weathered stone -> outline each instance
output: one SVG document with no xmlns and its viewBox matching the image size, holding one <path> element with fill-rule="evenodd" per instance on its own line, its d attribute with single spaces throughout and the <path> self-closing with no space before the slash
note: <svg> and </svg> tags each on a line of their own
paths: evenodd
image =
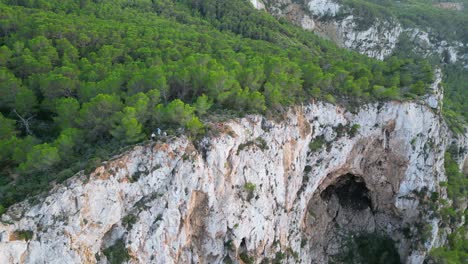
<svg viewBox="0 0 468 264">
<path fill-rule="evenodd" d="M 130 263 L 219 263 L 227 257 L 238 263 L 240 254 L 252 256 L 258 264 L 265 258 L 274 259 L 277 252 L 285 252 L 284 263 L 309 263 L 313 260 L 324 260 L 339 251 L 341 241 L 333 235 L 337 231 L 328 226 L 329 217 L 335 215 L 337 224 L 355 230 L 378 230 L 399 241 L 397 245 L 402 260 L 407 263 L 421 263 L 430 248 L 439 243 L 438 218 L 428 221 L 428 212 L 420 211 L 420 201 L 413 191 L 425 188 L 445 194 L 438 182 L 446 180 L 443 165 L 443 153 L 451 135 L 440 117 L 427 107 L 416 103 L 389 102 L 383 105 L 367 105 L 355 114 L 330 104 L 318 103 L 290 109 L 283 121 L 271 121 L 259 116 L 250 116 L 224 123 L 222 132 L 218 137 L 205 138 L 197 149 L 186 137 L 174 138 L 165 143 L 159 142 L 140 145 L 105 163 L 88 176 L 78 175 L 55 187 L 39 204 L 31 205 L 25 202 L 14 205 L 3 217 L 0 226 L 0 263 L 105 263 L 104 249 L 118 239 L 123 240 L 130 256 Z M 365 185 L 371 205 L 359 211 L 341 206 L 336 195 L 331 195 L 328 203 L 317 203 L 323 190 L 339 181 L 346 174 L 356 175 Z M 426 220 L 433 225 L 433 235 L 428 243 L 418 246 L 415 239 L 403 239 L 400 226 Z M 309 151 L 309 142 L 334 129 L 352 124 L 360 124 L 359 132 L 353 137 L 342 133 L 316 151 Z M 9 239 L 16 230 L 31 230 L 34 236 L 28 241 Z M 240 145 L 259 138 L 266 142 L 267 148 L 252 144 L 239 151 Z M 129 225 L 128 215 L 132 215 L 133 223 Z M 432 149 L 423 148 L 429 141 Z"/>
</svg>

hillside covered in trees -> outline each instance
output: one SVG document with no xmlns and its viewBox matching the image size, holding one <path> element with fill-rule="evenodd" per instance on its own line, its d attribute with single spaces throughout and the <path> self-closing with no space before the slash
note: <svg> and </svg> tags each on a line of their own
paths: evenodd
<svg viewBox="0 0 468 264">
<path fill-rule="evenodd" d="M 411 57 L 417 60 L 422 57 L 434 65 L 439 65 L 443 69 L 445 94 L 444 107 L 444 115 L 451 128 L 459 133 L 463 131 L 461 124 L 468 122 L 468 106 L 467 102 L 468 92 L 466 85 L 468 81 L 468 69 L 466 65 L 466 61 L 468 34 L 468 0 L 453 0 L 449 1 L 435 0 L 403 0 L 399 1 L 385 0 L 336 0 L 341 4 L 354 10 L 359 27 L 366 29 L 377 21 L 393 20 L 398 22 L 406 29 L 414 29 L 428 33 L 428 39 L 435 43 L 454 43 L 459 49 L 459 60 L 455 62 L 451 61 L 450 56 L 447 51 L 429 54 L 418 54 L 415 50 L 415 43 L 410 37 L 412 30 L 407 32 L 401 37 L 393 55 L 403 58 Z"/>
<path fill-rule="evenodd" d="M 433 79 L 433 66 L 424 60 L 392 58 L 382 62 L 338 48 L 333 44 L 267 14 L 253 9 L 248 1 L 194 1 L 190 0 L 168 1 L 133 0 L 109 1 L 70 0 L 55 1 L 2 0 L 0 4 L 0 159 L 0 209 L 41 191 L 83 169 L 90 169 L 123 147 L 143 140 L 158 127 L 170 132 L 183 128 L 194 140 L 211 129 L 204 121 L 221 117 L 229 117 L 252 113 L 270 114 L 280 112 L 285 106 L 305 102 L 312 98 L 341 103 L 352 109 L 364 102 L 413 99 L 424 94 Z"/>
<path fill-rule="evenodd" d="M 113 0 L 0 0 L 0 215 L 11 205 L 48 189 L 82 170 L 89 171 L 127 146 L 146 140 L 157 127 L 171 134 L 185 133 L 195 141 L 208 133 L 217 132 L 210 124 L 214 121 L 255 113 L 270 116 L 279 115 L 287 106 L 309 102 L 313 99 L 342 104 L 352 112 L 366 103 L 390 100 L 417 100 L 427 92 L 437 62 L 427 58 L 396 56 L 380 61 L 343 49 L 283 20 L 278 21 L 264 12 L 255 10 L 247 0 L 218 1 L 214 0 Z M 466 75 L 456 67 L 445 80 L 452 83 L 446 91 L 445 113 L 454 129 L 459 132 L 466 113 Z M 459 172 L 451 150 L 446 155 L 447 185 L 449 196 L 453 201 L 466 195 L 466 177 Z M 467 245 L 463 226 L 449 237 L 450 250 L 440 248 L 434 255 L 456 261 L 465 258 Z M 441 214 L 450 221 L 461 218 L 460 213 L 449 207 Z M 395 6 L 387 1 L 375 1 L 392 11 Z M 455 21 L 463 21 L 464 17 L 456 17 Z M 347 3 L 361 4 L 356 0 Z"/>
</svg>

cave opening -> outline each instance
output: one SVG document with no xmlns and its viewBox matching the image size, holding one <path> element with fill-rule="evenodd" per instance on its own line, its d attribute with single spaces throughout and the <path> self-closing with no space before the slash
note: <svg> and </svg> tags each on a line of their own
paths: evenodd
<svg viewBox="0 0 468 264">
<path fill-rule="evenodd" d="M 352 174 L 345 174 L 337 179 L 334 183 L 330 184 L 320 195 L 322 199 L 328 201 L 334 196 L 336 196 L 340 205 L 344 208 L 355 210 L 364 210 L 368 208 L 372 209 L 372 203 L 370 197 L 369 190 L 366 186 L 364 180 L 360 177 L 356 176 Z"/>
</svg>

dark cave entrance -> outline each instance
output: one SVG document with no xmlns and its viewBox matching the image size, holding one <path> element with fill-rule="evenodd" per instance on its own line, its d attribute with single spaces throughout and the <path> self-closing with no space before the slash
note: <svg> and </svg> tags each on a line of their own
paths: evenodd
<svg viewBox="0 0 468 264">
<path fill-rule="evenodd" d="M 384 216 L 382 212 L 377 210 L 377 205 L 373 204 L 372 197 L 379 193 L 372 193 L 366 184 L 363 177 L 350 173 L 341 175 L 325 185 L 317 192 L 309 203 L 308 230 L 311 243 L 311 251 L 326 255 L 323 262 L 343 264 L 379 264 L 383 263 L 394 264 L 400 264 L 400 257 L 395 242 L 382 228 Z M 315 244 L 322 245 L 314 248 Z"/>
<path fill-rule="evenodd" d="M 334 183 L 330 184 L 320 195 L 322 199 L 329 201 L 332 196 L 336 196 L 341 207 L 354 210 L 364 210 L 368 208 L 372 209 L 372 203 L 370 197 L 369 191 L 364 181 L 361 177 L 356 176 L 352 174 L 345 174 L 337 179 Z"/>
</svg>

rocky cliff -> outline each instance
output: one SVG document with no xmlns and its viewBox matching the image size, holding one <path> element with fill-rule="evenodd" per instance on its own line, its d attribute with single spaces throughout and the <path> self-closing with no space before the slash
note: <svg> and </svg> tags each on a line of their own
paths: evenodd
<svg viewBox="0 0 468 264">
<path fill-rule="evenodd" d="M 15 205 L 4 214 L 0 226 L 0 263 L 105 263 L 117 259 L 134 263 L 257 263 L 267 260 L 278 260 L 282 263 L 324 263 L 352 248 L 346 241 L 361 234 L 371 234 L 392 242 L 403 263 L 422 263 L 429 249 L 444 242 L 445 230 L 439 227 L 439 219 L 428 204 L 432 192 L 439 192 L 442 198 L 446 196 L 438 182 L 447 180 L 444 173 L 444 152 L 451 136 L 438 111 L 418 103 L 396 102 L 365 105 L 354 114 L 338 106 L 317 102 L 304 106 L 293 107 L 276 122 L 254 115 L 217 125 L 219 135 L 206 138 L 196 145 L 184 137 L 165 139 L 140 145 L 103 164 L 88 175 L 82 173 L 55 187 L 49 194 Z"/>
<path fill-rule="evenodd" d="M 466 43 L 459 41 L 449 41 L 441 39 L 429 28 L 404 27 L 398 20 L 390 16 L 385 17 L 361 16 L 351 7 L 343 5 L 340 1 L 330 0 L 309 0 L 303 1 L 281 0 L 256 0 L 251 1 L 256 9 L 263 9 L 278 17 L 284 17 L 305 29 L 311 30 L 324 37 L 330 39 L 342 47 L 352 49 L 368 56 L 382 60 L 393 53 L 402 41 L 409 41 L 412 45 L 412 52 L 424 56 L 438 55 L 445 63 L 461 63 L 465 68 L 468 64 L 468 56 L 466 52 Z"/>
</svg>

